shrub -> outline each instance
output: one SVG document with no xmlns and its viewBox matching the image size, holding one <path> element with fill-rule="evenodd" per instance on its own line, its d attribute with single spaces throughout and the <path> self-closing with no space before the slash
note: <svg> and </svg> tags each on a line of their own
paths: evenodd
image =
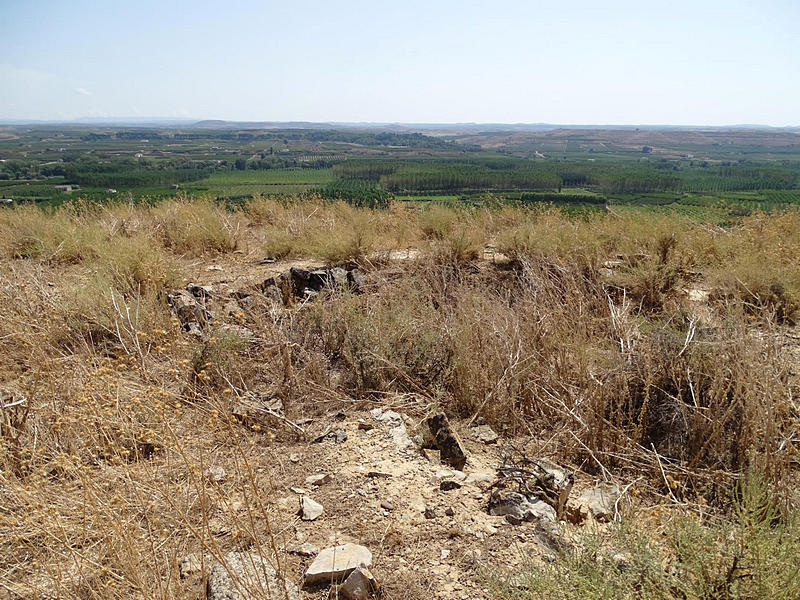
<svg viewBox="0 0 800 600">
<path fill-rule="evenodd" d="M 243 225 L 240 213 L 227 211 L 210 200 L 191 200 L 186 197 L 161 203 L 151 210 L 155 235 L 167 249 L 179 254 L 199 255 L 208 252 L 229 252 L 236 249 L 241 229 Z"/>
<path fill-rule="evenodd" d="M 328 263 L 356 262 L 363 259 L 375 250 L 376 246 L 375 223 L 372 215 L 369 211 L 354 209 L 348 206 L 339 204 L 334 207 L 331 220 L 316 229 L 310 234 L 312 239 L 310 251 L 313 255 L 321 258 Z"/>
<path fill-rule="evenodd" d="M 317 301 L 304 314 L 298 325 L 298 335 L 311 348 L 317 348 L 330 360 L 331 366 L 343 374 L 343 385 L 349 392 L 360 396 L 374 392 L 397 391 L 411 391 L 434 395 L 448 383 L 452 366 L 453 346 L 436 310 L 431 306 L 432 298 L 410 281 L 378 297 L 357 296 L 345 294 L 329 302 Z"/>
<path fill-rule="evenodd" d="M 123 238 L 103 245 L 98 257 L 93 264 L 101 275 L 105 276 L 114 287 L 127 294 L 136 294 L 144 292 L 159 292 L 176 284 L 178 279 L 176 268 L 163 250 L 153 244 L 152 239 L 145 235 L 139 234 L 133 237 Z"/>
<path fill-rule="evenodd" d="M 454 209 L 447 208 L 438 204 L 431 204 L 427 209 L 420 212 L 417 216 L 418 223 L 423 236 L 427 239 L 432 240 L 443 240 L 455 227 L 457 222 L 458 214 Z"/>
<path fill-rule="evenodd" d="M 75 263 L 97 255 L 99 246 L 103 237 L 100 229 L 95 222 L 84 222 L 67 208 L 51 212 L 46 212 L 34 206 L 21 206 L 11 210 L 2 211 L 0 215 L 0 228 L 3 250 L 7 257 L 23 259 L 29 258 L 60 264 Z"/>
<path fill-rule="evenodd" d="M 601 598 L 646 598 L 654 600 L 715 599 L 753 600 L 770 598 L 795 599 L 800 593 L 800 570 L 795 559 L 800 547 L 800 525 L 796 513 L 779 515 L 763 478 L 752 473 L 742 479 L 735 502 L 735 516 L 732 521 L 722 517 L 701 518 L 693 515 L 680 515 L 666 531 L 664 543 L 658 543 L 635 523 L 615 524 L 608 531 L 592 534 L 576 549 L 564 552 L 555 560 L 527 567 L 523 577 L 511 582 L 493 579 L 494 597 L 503 600 L 523 600 L 548 599 L 579 600 Z"/>
</svg>

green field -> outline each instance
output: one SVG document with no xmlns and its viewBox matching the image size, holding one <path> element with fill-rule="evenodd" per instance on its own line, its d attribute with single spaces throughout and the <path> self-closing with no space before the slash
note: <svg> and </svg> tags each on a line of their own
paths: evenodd
<svg viewBox="0 0 800 600">
<path fill-rule="evenodd" d="M 208 185 L 212 187 L 243 185 L 320 185 L 328 183 L 334 179 L 332 169 L 289 168 L 283 169 L 232 171 L 215 173 L 209 178 L 199 181 L 198 185 Z"/>
<path fill-rule="evenodd" d="M 334 178 L 331 169 L 316 169 L 290 168 L 284 169 L 233 171 L 214 173 L 211 177 L 183 185 L 181 189 L 188 193 L 210 195 L 219 198 L 236 198 L 251 197 L 257 195 L 286 195 L 299 194 L 320 186 L 330 183 Z"/>
<path fill-rule="evenodd" d="M 645 210 L 678 213 L 722 222 L 757 210 L 774 211 L 800 203 L 800 144 L 793 144 L 795 133 L 756 130 L 680 131 L 639 132 L 608 130 L 574 131 L 552 130 L 509 135 L 507 131 L 478 131 L 474 127 L 444 135 L 382 131 L 376 128 L 308 129 L 240 129 L 11 126 L 0 128 L 0 198 L 55 205 L 74 198 L 151 200 L 178 194 L 236 201 L 258 195 L 297 195 L 310 192 L 364 206 L 386 206 L 391 197 L 401 201 L 482 204 L 489 202 L 549 203 L 581 211 L 606 206 L 615 210 Z M 58 190 L 60 185 L 73 185 L 71 193 Z"/>
</svg>

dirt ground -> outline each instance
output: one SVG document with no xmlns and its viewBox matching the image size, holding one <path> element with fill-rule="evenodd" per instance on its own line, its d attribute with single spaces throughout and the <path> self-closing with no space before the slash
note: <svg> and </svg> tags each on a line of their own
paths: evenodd
<svg viewBox="0 0 800 600">
<path fill-rule="evenodd" d="M 274 454 L 281 463 L 272 470 L 272 498 L 267 500 L 280 560 L 290 580 L 299 582 L 314 556 L 300 557 L 291 550 L 304 543 L 320 549 L 349 542 L 364 545 L 373 552 L 373 572 L 383 585 L 383 598 L 486 598 L 486 577 L 512 575 L 518 567 L 540 559 L 549 552 L 536 537 L 536 523 L 510 524 L 504 517 L 487 514 L 489 488 L 497 479 L 496 468 L 504 464 L 511 439 L 490 445 L 471 439 L 468 428 L 460 439 L 469 456 L 462 472 L 431 461 L 409 437 L 425 425 L 406 416 L 399 422 L 380 421 L 384 408 L 344 411 L 318 418 L 307 425 L 307 440 L 331 430 L 343 430 L 347 438 L 338 444 L 333 438 L 315 442 L 280 443 Z M 297 513 L 304 494 L 323 505 L 324 513 L 314 521 L 303 521 Z M 591 477 L 578 475 L 572 497 L 596 483 Z M 447 491 L 440 489 L 441 481 L 463 478 L 460 488 Z M 199 592 L 203 591 L 200 572 L 185 583 Z M 330 476 L 322 484 L 312 486 L 306 479 L 316 475 Z M 327 598 L 331 590 L 319 590 L 306 597 Z M 574 526 L 564 523 L 565 530 L 576 530 Z"/>
<path fill-rule="evenodd" d="M 300 583 L 314 556 L 300 556 L 295 550 L 304 543 L 319 549 L 350 542 L 367 546 L 373 553 L 373 572 L 380 581 L 384 599 L 419 598 L 487 598 L 487 580 L 514 576 L 518 568 L 544 559 L 550 552 L 537 535 L 536 522 L 512 525 L 503 517 L 488 514 L 489 490 L 498 479 L 496 468 L 503 466 L 514 449 L 524 446 L 531 440 L 500 438 L 497 443 L 487 444 L 473 438 L 468 422 L 453 423 L 469 458 L 461 472 L 428 457 L 413 437 L 425 432 L 424 399 L 396 395 L 370 403 L 346 401 L 301 423 L 305 433 L 299 436 L 293 427 L 277 420 L 271 424 L 284 432 L 260 461 L 271 463 L 263 468 L 270 482 L 269 498 L 262 498 L 270 519 L 272 540 L 279 551 L 278 561 L 289 580 Z M 212 261 L 188 261 L 181 266 L 188 282 L 211 286 L 222 295 L 237 289 L 246 289 L 295 267 L 307 269 L 315 267 L 314 261 L 300 260 L 264 262 L 257 255 L 240 253 Z M 219 482 L 219 514 L 209 520 L 219 519 L 220 548 L 231 548 L 230 529 L 220 523 L 230 519 L 231 508 L 243 510 L 235 495 L 240 483 Z M 314 521 L 303 521 L 298 513 L 302 496 L 307 496 L 323 505 L 324 513 Z M 376 261 L 404 261 L 419 258 L 419 250 L 408 249 L 374 257 Z M 597 483 L 594 477 L 577 472 L 571 499 Z M 186 578 L 187 592 L 203 593 L 203 571 Z M 483 255 L 486 264 L 508 260 L 489 246 Z M 306 592 L 308 598 L 335 598 L 335 588 Z M 564 521 L 560 524 L 566 537 L 577 534 L 581 528 Z M 344 431 L 344 442 L 329 437 L 314 443 L 319 436 L 332 431 Z M 439 485 L 445 480 L 459 480 L 460 488 L 443 492 Z M 314 486 L 305 480 L 313 475 L 327 475 L 325 482 Z M 229 474 L 238 467 L 219 462 Z"/>
</svg>

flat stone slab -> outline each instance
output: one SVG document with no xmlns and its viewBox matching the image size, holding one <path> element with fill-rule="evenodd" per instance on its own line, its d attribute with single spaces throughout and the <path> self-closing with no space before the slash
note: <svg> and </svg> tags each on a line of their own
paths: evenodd
<svg viewBox="0 0 800 600">
<path fill-rule="evenodd" d="M 320 552 L 305 573 L 304 586 L 312 586 L 340 581 L 349 575 L 357 568 L 371 566 L 372 554 L 368 548 L 356 544 L 348 543 L 342 545 L 326 548 Z"/>
<path fill-rule="evenodd" d="M 612 519 L 614 515 L 615 507 L 616 502 L 619 496 L 619 488 L 603 485 L 599 485 L 586 490 L 578 497 L 578 504 L 584 506 L 594 517 L 597 521 L 607 521 Z"/>
<path fill-rule="evenodd" d="M 248 553 L 230 552 L 223 557 L 223 563 L 217 563 L 211 569 L 208 576 L 206 588 L 206 600 L 299 600 L 299 590 L 295 584 L 280 577 L 266 559 L 255 553 Z"/>
<path fill-rule="evenodd" d="M 496 444 L 499 438 L 498 434 L 491 429 L 488 425 L 479 425 L 470 429 L 470 436 L 477 441 L 487 444 Z"/>
</svg>

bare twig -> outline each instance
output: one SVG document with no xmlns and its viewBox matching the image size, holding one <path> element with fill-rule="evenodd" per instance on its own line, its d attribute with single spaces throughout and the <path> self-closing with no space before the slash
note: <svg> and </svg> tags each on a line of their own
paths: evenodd
<svg viewBox="0 0 800 600">
<path fill-rule="evenodd" d="M 602 463 L 596 456 L 594 452 L 581 440 L 576 436 L 574 432 L 568 430 L 568 432 L 589 455 L 600 468 L 603 475 L 604 481 L 613 480 L 613 477 L 610 472 Z"/>
<path fill-rule="evenodd" d="M 9 409 L 26 403 L 28 398 L 23 397 L 19 400 L 13 402 L 7 403 L 3 400 L 2 396 L 0 396 L 0 409 Z"/>
<path fill-rule="evenodd" d="M 643 476 L 638 476 L 635 480 L 631 482 L 627 485 L 623 489 L 618 495 L 615 501 L 614 508 L 614 514 L 613 521 L 621 521 L 621 516 L 619 513 L 619 503 L 622 498 L 632 486 L 642 479 L 643 479 Z"/>
<path fill-rule="evenodd" d="M 681 504 L 679 500 L 675 496 L 662 464 L 660 456 L 656 450 L 654 444 L 651 444 L 652 451 L 656 459 L 662 475 L 663 480 L 669 491 L 669 495 L 676 504 Z"/>
<path fill-rule="evenodd" d="M 687 349 L 695 336 L 697 319 L 696 317 L 693 317 L 690 322 L 686 337 L 684 344 L 682 348 L 679 352 L 677 356 L 680 357 Z"/>
</svg>

